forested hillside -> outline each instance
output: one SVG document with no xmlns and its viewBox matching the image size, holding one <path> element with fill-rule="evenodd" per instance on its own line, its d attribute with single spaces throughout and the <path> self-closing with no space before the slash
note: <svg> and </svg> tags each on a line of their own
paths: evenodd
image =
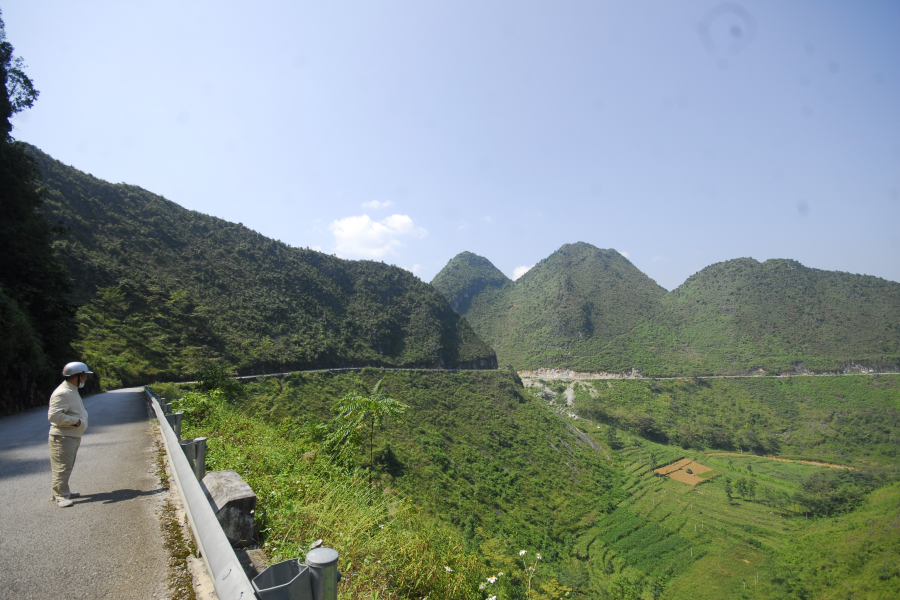
<svg viewBox="0 0 900 600">
<path fill-rule="evenodd" d="M 433 279 L 432 284 L 445 293 L 481 337 L 493 346 L 501 364 L 510 364 L 518 369 L 581 364 L 597 354 L 617 336 L 627 332 L 648 315 L 658 311 L 665 290 L 631 264 L 627 259 L 615 250 L 601 250 L 587 243 L 565 244 L 514 282 L 507 279 L 486 259 L 467 252 L 457 256 Z"/>
<path fill-rule="evenodd" d="M 44 402 L 59 379 L 61 367 L 69 357 L 70 344 L 75 335 L 74 308 L 67 300 L 69 289 L 68 277 L 52 244 L 61 232 L 38 212 L 43 199 L 39 190 L 40 174 L 34 162 L 27 154 L 27 146 L 12 137 L 12 116 L 34 105 L 39 93 L 23 70 L 23 59 L 15 56 L 13 46 L 6 38 L 5 25 L 0 15 L 0 107 L 0 256 L 3 260 L 0 276 L 0 375 L 4 383 L 0 388 L 0 416 Z"/>
<path fill-rule="evenodd" d="M 323 367 L 379 365 L 403 367 L 496 367 L 494 353 L 451 308 L 442 295 L 407 271 L 373 261 L 348 261 L 307 249 L 294 248 L 236 224 L 181 208 L 172 202 L 134 186 L 108 183 L 58 162 L 35 148 L 30 149 L 44 175 L 45 199 L 42 209 L 50 223 L 60 221 L 69 229 L 58 248 L 73 279 L 75 301 L 79 306 L 79 353 L 111 386 L 190 376 L 212 361 L 226 359 L 244 373 Z"/>
<path fill-rule="evenodd" d="M 635 367 L 652 374 L 734 374 L 751 373 L 762 369 L 766 372 L 840 371 L 856 364 L 876 369 L 897 369 L 900 364 L 900 284 L 877 277 L 813 269 L 791 260 L 769 260 L 761 263 L 750 258 L 741 258 L 712 265 L 697 273 L 663 299 L 664 310 L 645 319 L 638 327 L 616 340 L 592 361 L 583 363 L 585 368 L 618 370 Z"/>
<path fill-rule="evenodd" d="M 453 259 L 433 281 L 458 308 L 479 335 L 495 347 L 499 361 L 520 370 L 559 366 L 576 370 L 624 372 L 635 368 L 652 375 L 755 374 L 818 371 L 837 372 L 867 368 L 893 370 L 900 368 L 900 284 L 876 277 L 813 269 L 791 260 L 769 260 L 763 263 L 745 257 L 706 267 L 672 292 L 665 292 L 614 250 L 599 250 L 587 244 L 565 245 L 515 282 L 498 276 L 489 261 L 466 252 Z"/>
</svg>

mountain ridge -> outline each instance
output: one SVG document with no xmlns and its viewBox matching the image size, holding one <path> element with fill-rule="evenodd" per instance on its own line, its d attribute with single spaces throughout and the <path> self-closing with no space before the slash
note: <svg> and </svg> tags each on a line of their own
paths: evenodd
<svg viewBox="0 0 900 600">
<path fill-rule="evenodd" d="M 69 232 L 58 245 L 74 284 L 73 301 L 80 306 L 78 351 L 112 384 L 132 385 L 161 378 L 183 378 L 194 374 L 212 362 L 229 362 L 242 374 L 294 369 L 348 366 L 497 367 L 494 353 L 449 306 L 442 294 L 407 271 L 375 261 L 349 261 L 308 249 L 294 248 L 245 227 L 187 209 L 133 185 L 108 183 L 59 162 L 33 147 L 29 150 L 44 175 L 45 200 L 41 210 L 50 222 L 61 222 Z"/>
<path fill-rule="evenodd" d="M 900 370 L 900 284 L 877 277 L 813 269 L 791 259 L 772 259 L 760 262 L 748 257 L 719 262 L 700 270 L 671 292 L 666 292 L 646 276 L 611 279 L 595 264 L 579 275 L 582 281 L 574 285 L 571 274 L 585 265 L 582 254 L 594 252 L 610 261 L 617 257 L 639 272 L 624 256 L 614 250 L 601 250 L 585 243 L 564 245 L 517 280 L 497 290 L 477 290 L 460 311 L 478 333 L 496 349 L 500 363 L 509 363 L 518 370 L 561 368 L 585 372 L 625 373 L 634 370 L 656 376 L 744 375 L 777 372 L 837 372 L 859 370 L 861 365 L 883 371 Z M 621 330 L 611 337 L 609 327 L 598 343 L 584 343 L 594 332 L 595 323 L 616 323 Z M 517 322 L 509 315 L 523 299 L 533 305 L 531 318 Z M 526 353 L 520 349 L 528 344 L 556 350 Z M 462 262 L 457 261 L 456 281 L 467 281 Z M 445 291 L 443 271 L 431 283 Z M 621 301 L 629 296 L 645 299 L 641 305 Z M 579 295 L 578 302 L 559 302 L 559 297 Z M 592 287 L 584 279 L 593 275 L 601 283 Z M 610 293 L 617 290 L 617 299 L 610 301 Z M 546 323 L 558 324 L 546 332 Z M 556 270 L 555 280 L 546 270 Z M 622 286 L 636 288 L 623 293 Z M 632 325 L 622 332 L 622 324 Z"/>
</svg>

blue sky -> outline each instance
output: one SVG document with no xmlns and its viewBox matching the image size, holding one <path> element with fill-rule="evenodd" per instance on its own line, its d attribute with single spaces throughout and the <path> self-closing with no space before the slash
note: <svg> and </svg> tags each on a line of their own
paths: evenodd
<svg viewBox="0 0 900 600">
<path fill-rule="evenodd" d="M 42 95 L 33 109 L 17 117 L 13 134 L 66 163 L 112 182 L 136 184 L 189 208 L 244 224 L 270 237 L 350 258 L 375 258 L 412 270 L 427 282 L 461 250 L 482 254 L 511 277 L 567 243 L 581 241 L 625 252 L 633 263 L 669 290 L 708 264 L 739 257 L 793 258 L 809 266 L 900 279 L 900 2 L 610 2 L 396 1 L 352 2 L 54 2 L 30 0 L 1 4 L 9 38 Z"/>
</svg>

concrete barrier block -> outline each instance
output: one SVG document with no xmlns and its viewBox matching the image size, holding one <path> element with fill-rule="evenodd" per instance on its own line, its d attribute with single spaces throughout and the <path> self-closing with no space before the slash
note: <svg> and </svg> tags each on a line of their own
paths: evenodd
<svg viewBox="0 0 900 600">
<path fill-rule="evenodd" d="M 233 547 L 240 547 L 249 545 L 253 543 L 254 526 L 254 513 L 256 505 L 257 496 L 239 474 L 232 470 L 225 470 L 208 473 L 202 480 L 202 486 L 221 526 L 226 536 Z"/>
</svg>

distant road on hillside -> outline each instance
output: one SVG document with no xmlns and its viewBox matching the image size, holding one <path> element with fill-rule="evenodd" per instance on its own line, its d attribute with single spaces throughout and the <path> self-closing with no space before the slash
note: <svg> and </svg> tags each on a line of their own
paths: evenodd
<svg viewBox="0 0 900 600">
<path fill-rule="evenodd" d="M 89 414 L 89 426 L 81 445 L 70 483 L 72 490 L 82 494 L 73 507 L 59 508 L 50 498 L 50 466 L 48 454 L 48 424 L 46 407 L 0 419 L 0 569 L 0 598 L 13 600 L 60 598 L 121 599 L 167 598 L 167 558 L 157 514 L 163 496 L 156 474 L 156 451 L 141 387 L 89 396 L 83 401 Z"/>
<path fill-rule="evenodd" d="M 615 373 L 603 373 L 577 372 L 566 369 L 548 369 L 544 372 L 524 370 L 516 373 L 524 380 L 542 379 L 547 380 L 645 380 L 653 379 L 680 380 L 732 378 L 751 379 L 771 378 L 820 377 L 871 376 L 880 375 L 899 375 L 898 371 L 833 373 L 810 373 L 750 375 L 705 375 L 687 376 L 665 375 L 644 375 L 640 374 L 626 375 Z"/>
<path fill-rule="evenodd" d="M 548 369 L 548 371 L 558 371 L 559 374 L 542 373 L 528 370 L 517 371 L 517 375 L 524 380 L 542 379 L 547 380 L 630 380 L 653 379 L 677 379 L 681 380 L 727 378 L 764 378 L 849 376 L 898 375 L 896 371 L 883 372 L 847 373 L 808 373 L 788 375 L 715 375 L 689 376 L 647 376 L 639 374 L 627 376 L 615 373 L 601 373 L 577 372 L 566 369 Z M 285 376 L 297 373 L 314 373 L 360 371 L 367 368 L 371 368 L 386 371 L 424 371 L 433 372 L 438 371 L 452 373 L 485 371 L 489 369 L 450 369 L 416 368 L 368 367 L 347 367 L 343 368 L 330 368 L 269 373 L 240 376 L 233 378 L 239 380 L 246 380 L 267 377 Z M 197 383 L 197 381 L 172 382 L 186 384 Z"/>
</svg>

